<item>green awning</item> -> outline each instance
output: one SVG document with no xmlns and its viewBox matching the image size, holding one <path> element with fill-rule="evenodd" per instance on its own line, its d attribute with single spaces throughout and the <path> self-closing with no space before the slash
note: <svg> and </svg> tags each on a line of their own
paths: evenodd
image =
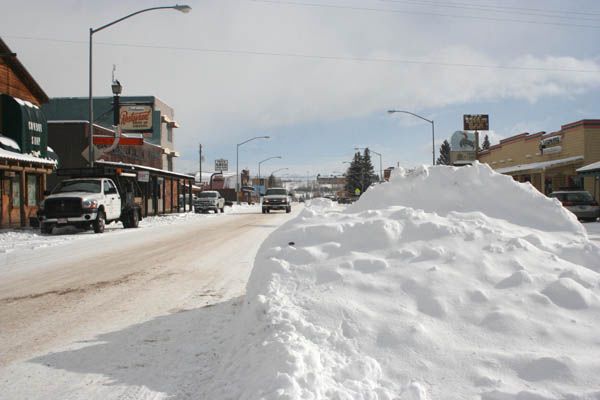
<svg viewBox="0 0 600 400">
<path fill-rule="evenodd" d="M 31 154 L 38 157 L 47 158 L 47 144 L 48 132 L 46 119 L 41 109 L 37 106 L 29 102 L 4 94 L 0 94 L 0 111 L 2 114 L 0 131 L 4 135 L 14 140 L 19 146 L 23 154 Z"/>
</svg>

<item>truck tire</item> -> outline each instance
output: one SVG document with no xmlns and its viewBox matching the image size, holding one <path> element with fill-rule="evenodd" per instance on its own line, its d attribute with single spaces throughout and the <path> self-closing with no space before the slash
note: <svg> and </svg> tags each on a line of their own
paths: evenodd
<svg viewBox="0 0 600 400">
<path fill-rule="evenodd" d="M 139 216 L 137 210 L 133 209 L 126 214 L 128 214 L 123 222 L 124 228 L 128 229 L 129 228 L 137 228 L 139 224 Z"/>
<path fill-rule="evenodd" d="M 291 207 L 287 207 L 286 209 L 286 213 L 290 213 L 291 211 Z"/>
<path fill-rule="evenodd" d="M 138 228 L 139 226 L 139 217 L 138 210 L 133 209 L 130 222 L 130 227 L 133 228 Z"/>
<path fill-rule="evenodd" d="M 45 223 L 41 223 L 40 226 L 40 230 L 42 234 L 52 234 L 53 227 L 52 224 Z"/>
<path fill-rule="evenodd" d="M 98 214 L 97 219 L 92 223 L 93 227 L 95 233 L 103 233 L 105 229 L 105 225 L 106 223 L 105 219 L 105 215 L 103 211 L 99 211 Z"/>
</svg>

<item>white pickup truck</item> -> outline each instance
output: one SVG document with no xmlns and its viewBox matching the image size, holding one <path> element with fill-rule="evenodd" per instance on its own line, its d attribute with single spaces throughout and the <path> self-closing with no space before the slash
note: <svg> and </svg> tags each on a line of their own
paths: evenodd
<svg viewBox="0 0 600 400">
<path fill-rule="evenodd" d="M 212 191 L 202 191 L 197 197 L 194 201 L 194 209 L 196 213 L 205 213 L 212 210 L 216 213 L 220 212 L 223 213 L 225 205 L 225 200 L 218 191 Z"/>
<path fill-rule="evenodd" d="M 42 233 L 48 234 L 52 233 L 53 228 L 57 226 L 73 226 L 84 229 L 93 228 L 95 233 L 103 233 L 105 225 L 114 221 L 122 221 L 125 228 L 136 228 L 142 216 L 138 206 L 127 204 L 127 200 L 122 198 L 119 188 L 111 178 L 87 178 L 68 179 L 61 181 L 41 203 L 39 212 L 40 228 Z"/>
<path fill-rule="evenodd" d="M 268 188 L 262 200 L 262 214 L 268 213 L 272 210 L 285 210 L 287 214 L 291 212 L 291 197 L 288 192 L 285 188 Z"/>
</svg>

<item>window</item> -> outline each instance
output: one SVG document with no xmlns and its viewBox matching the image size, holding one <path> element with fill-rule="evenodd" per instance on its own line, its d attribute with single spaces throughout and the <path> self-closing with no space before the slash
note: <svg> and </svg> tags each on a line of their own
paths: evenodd
<svg viewBox="0 0 600 400">
<path fill-rule="evenodd" d="M 27 175 L 27 206 L 37 206 L 38 188 L 38 177 L 35 175 Z"/>
<path fill-rule="evenodd" d="M 12 203 L 13 207 L 20 207 L 21 204 L 20 199 L 20 189 L 19 178 L 20 177 L 16 176 L 11 179 L 12 185 Z"/>
</svg>

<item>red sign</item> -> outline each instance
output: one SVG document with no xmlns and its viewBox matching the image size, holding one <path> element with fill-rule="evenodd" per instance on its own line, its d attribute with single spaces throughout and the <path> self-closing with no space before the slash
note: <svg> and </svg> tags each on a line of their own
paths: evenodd
<svg viewBox="0 0 600 400">
<path fill-rule="evenodd" d="M 121 136 L 118 145 L 143 145 L 143 137 L 129 137 Z M 98 145 L 105 145 L 109 146 L 113 144 L 115 140 L 115 137 L 109 136 L 102 136 L 94 135 L 93 140 L 93 144 Z"/>
</svg>

